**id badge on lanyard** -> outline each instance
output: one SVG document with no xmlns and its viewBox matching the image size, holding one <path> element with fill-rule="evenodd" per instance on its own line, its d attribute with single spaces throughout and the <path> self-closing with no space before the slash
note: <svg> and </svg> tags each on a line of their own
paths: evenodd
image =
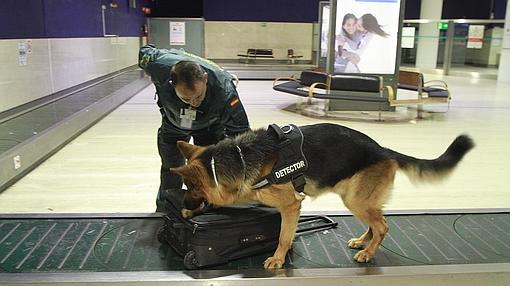
<svg viewBox="0 0 510 286">
<path fill-rule="evenodd" d="M 197 111 L 194 109 L 187 107 L 189 108 L 181 108 L 180 115 L 180 123 L 181 127 L 188 129 L 191 129 L 192 125 L 192 122 L 196 119 L 196 115 Z"/>
</svg>

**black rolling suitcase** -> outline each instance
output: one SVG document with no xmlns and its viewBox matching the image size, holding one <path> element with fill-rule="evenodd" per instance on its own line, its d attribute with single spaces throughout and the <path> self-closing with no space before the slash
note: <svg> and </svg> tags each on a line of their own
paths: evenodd
<svg viewBox="0 0 510 286">
<path fill-rule="evenodd" d="M 158 233 L 158 239 L 163 243 L 167 243 L 180 255 L 184 258 L 184 267 L 188 269 L 196 269 L 209 266 L 226 263 L 232 260 L 253 255 L 274 251 L 277 247 L 281 220 L 280 215 L 276 209 L 254 205 L 242 205 L 212 209 L 203 214 L 196 216 L 188 220 L 181 217 L 183 190 L 168 191 L 166 201 L 167 213 L 164 224 Z M 300 226 L 298 233 L 304 233 L 326 229 L 336 226 L 336 222 L 331 221 L 328 217 L 319 216 L 305 217 L 299 221 L 305 223 L 307 227 Z M 309 221 L 321 221 L 310 226 Z"/>
</svg>

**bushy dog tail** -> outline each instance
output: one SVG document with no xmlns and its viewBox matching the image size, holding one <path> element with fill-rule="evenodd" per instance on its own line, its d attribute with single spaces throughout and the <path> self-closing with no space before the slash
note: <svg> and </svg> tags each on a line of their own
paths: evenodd
<svg viewBox="0 0 510 286">
<path fill-rule="evenodd" d="M 474 147 L 474 142 L 468 135 L 460 135 L 453 141 L 444 153 L 437 158 L 432 160 L 419 159 L 392 151 L 394 157 L 398 163 L 400 168 L 409 178 L 413 183 L 426 182 L 438 182 L 448 177 L 467 152 Z"/>
</svg>

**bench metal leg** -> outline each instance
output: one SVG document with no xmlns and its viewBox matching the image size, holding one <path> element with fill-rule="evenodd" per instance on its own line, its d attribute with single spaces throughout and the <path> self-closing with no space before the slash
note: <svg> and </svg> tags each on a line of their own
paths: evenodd
<svg viewBox="0 0 510 286">
<path fill-rule="evenodd" d="M 382 121 L 382 110 L 381 103 L 379 103 L 379 108 L 378 121 Z"/>
<path fill-rule="evenodd" d="M 423 117 L 423 104 L 418 104 L 417 109 L 417 119 L 422 119 Z M 423 98 L 423 95 L 421 89 L 419 89 L 418 94 L 418 98 L 421 102 Z"/>
<path fill-rule="evenodd" d="M 305 104 L 306 106 L 305 99 L 301 98 L 299 98 L 296 104 L 296 111 L 298 111 L 298 112 L 304 109 Z"/>
<path fill-rule="evenodd" d="M 423 119 L 423 106 L 422 104 L 418 104 L 417 107 L 417 119 Z"/>
</svg>

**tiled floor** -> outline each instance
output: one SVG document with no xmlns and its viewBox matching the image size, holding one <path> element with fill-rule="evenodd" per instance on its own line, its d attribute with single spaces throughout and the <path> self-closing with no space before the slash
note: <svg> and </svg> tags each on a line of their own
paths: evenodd
<svg viewBox="0 0 510 286">
<path fill-rule="evenodd" d="M 295 102 L 296 97 L 274 92 L 270 81 L 240 81 L 239 91 L 253 127 L 262 127 L 272 123 L 283 124 L 287 123 L 304 124 L 331 121 L 362 131 L 374 138 L 382 145 L 412 156 L 424 158 L 433 158 L 441 154 L 457 134 L 466 133 L 473 137 L 477 145 L 466 157 L 449 180 L 441 184 L 414 186 L 401 174 L 397 176 L 393 196 L 385 209 L 491 208 L 510 208 L 510 95 L 510 84 L 498 84 L 495 80 L 467 79 L 456 77 L 444 77 L 451 89 L 453 98 L 448 113 L 431 113 L 426 120 L 405 120 L 386 122 L 377 122 L 366 120 L 323 120 L 309 117 L 282 110 L 282 108 Z M 0 213 L 15 212 L 151 212 L 155 209 L 154 202 L 159 181 L 159 159 L 155 142 L 160 117 L 153 99 L 154 90 L 151 85 L 73 141 L 21 180 L 0 194 Z M 307 198 L 304 205 L 304 210 L 345 210 L 338 197 L 327 195 L 313 201 Z M 446 106 L 429 106 L 429 110 L 446 111 Z M 412 109 L 403 115 L 410 116 L 416 111 Z M 426 81 L 439 76 L 426 75 Z M 357 117 L 370 116 L 360 112 Z"/>
</svg>

